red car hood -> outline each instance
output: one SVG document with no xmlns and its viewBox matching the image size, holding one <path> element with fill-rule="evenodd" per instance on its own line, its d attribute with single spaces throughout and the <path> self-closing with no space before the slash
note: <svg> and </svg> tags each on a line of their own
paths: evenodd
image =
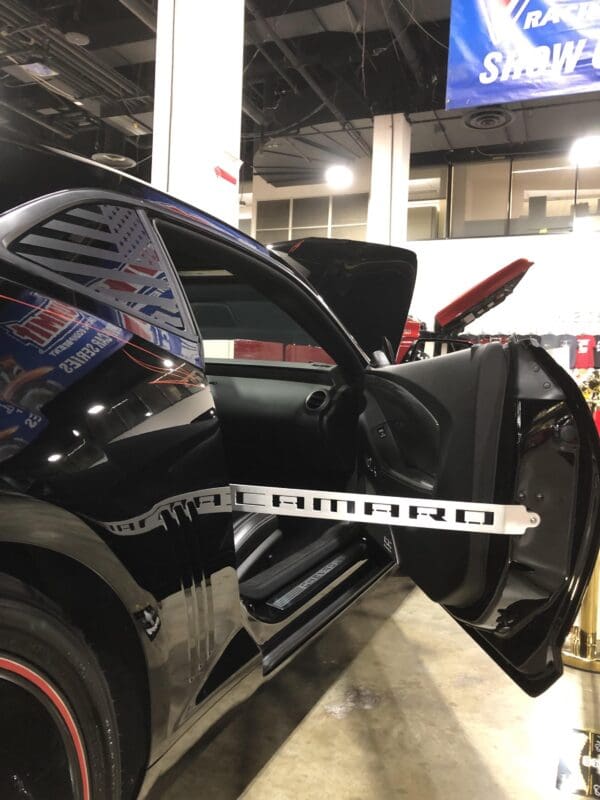
<svg viewBox="0 0 600 800">
<path fill-rule="evenodd" d="M 450 336 L 455 336 L 461 333 L 468 324 L 488 311 L 502 303 L 524 276 L 533 263 L 526 259 L 518 259 L 485 279 L 451 302 L 437 313 L 435 317 L 435 332 Z"/>
</svg>

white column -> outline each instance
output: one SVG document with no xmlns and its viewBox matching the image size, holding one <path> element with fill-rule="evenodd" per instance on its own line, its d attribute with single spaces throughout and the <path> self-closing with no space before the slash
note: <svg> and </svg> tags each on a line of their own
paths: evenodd
<svg viewBox="0 0 600 800">
<path fill-rule="evenodd" d="M 367 240 L 381 244 L 404 245 L 407 238 L 408 191 L 411 136 L 410 124 L 402 114 L 374 116 L 373 135 L 373 149 L 371 167 L 371 180 L 367 227 Z"/>
<path fill-rule="evenodd" d="M 215 3 L 204 0 L 158 0 L 152 181 L 154 185 L 236 226 L 238 222 L 239 168 L 243 68 L 244 0 L 219 0 Z"/>
</svg>

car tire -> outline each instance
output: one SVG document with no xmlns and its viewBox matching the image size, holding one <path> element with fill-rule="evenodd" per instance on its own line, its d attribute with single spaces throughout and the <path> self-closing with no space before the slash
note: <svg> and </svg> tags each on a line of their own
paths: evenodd
<svg viewBox="0 0 600 800">
<path fill-rule="evenodd" d="M 51 797 L 56 800 L 121 800 L 121 769 L 117 719 L 108 684 L 95 655 L 81 634 L 48 598 L 8 575 L 0 574 L 0 766 L 4 760 L 0 776 L 0 795 L 3 799 L 13 797 Z"/>
</svg>

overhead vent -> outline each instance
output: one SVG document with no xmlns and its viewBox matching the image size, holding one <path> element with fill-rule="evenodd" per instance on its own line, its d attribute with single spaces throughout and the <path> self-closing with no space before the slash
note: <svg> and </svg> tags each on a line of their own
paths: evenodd
<svg viewBox="0 0 600 800">
<path fill-rule="evenodd" d="M 465 125 L 470 128 L 480 130 L 490 130 L 502 128 L 510 123 L 512 119 L 512 115 L 508 110 L 498 107 L 488 107 L 479 109 L 471 113 L 464 118 Z"/>
</svg>

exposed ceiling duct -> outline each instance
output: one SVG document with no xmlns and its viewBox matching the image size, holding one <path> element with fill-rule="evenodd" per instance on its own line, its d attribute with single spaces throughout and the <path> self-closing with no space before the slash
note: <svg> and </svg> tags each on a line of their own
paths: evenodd
<svg viewBox="0 0 600 800">
<path fill-rule="evenodd" d="M 387 22 L 394 36 L 396 42 L 417 85 L 421 87 L 426 83 L 426 73 L 419 54 L 409 32 L 410 19 L 405 11 L 401 9 L 395 0 L 380 0 L 383 12 Z"/>
<path fill-rule="evenodd" d="M 335 103 L 325 93 L 319 85 L 289 46 L 277 33 L 266 19 L 261 15 L 255 0 L 246 0 L 246 6 L 254 18 L 259 31 L 264 38 L 269 39 L 277 46 L 287 61 L 301 77 L 343 128 L 365 154 L 370 154 L 370 147 L 358 131 L 356 131 Z"/>
<path fill-rule="evenodd" d="M 36 84 L 54 97 L 57 110 L 67 108 L 65 131 L 57 124 L 49 125 L 35 109 L 18 108 L 6 100 L 3 105 L 40 126 L 63 136 L 74 135 L 86 121 L 84 112 L 98 118 L 104 118 L 110 126 L 112 118 L 120 121 L 124 118 L 130 121 L 129 134 L 136 136 L 150 134 L 150 129 L 135 119 L 135 114 L 141 114 L 153 108 L 153 97 L 145 92 L 136 84 L 80 46 L 71 43 L 64 34 L 34 12 L 21 0 L 0 0 L 0 24 L 4 33 L 0 42 L 0 70 L 24 84 Z"/>
</svg>

